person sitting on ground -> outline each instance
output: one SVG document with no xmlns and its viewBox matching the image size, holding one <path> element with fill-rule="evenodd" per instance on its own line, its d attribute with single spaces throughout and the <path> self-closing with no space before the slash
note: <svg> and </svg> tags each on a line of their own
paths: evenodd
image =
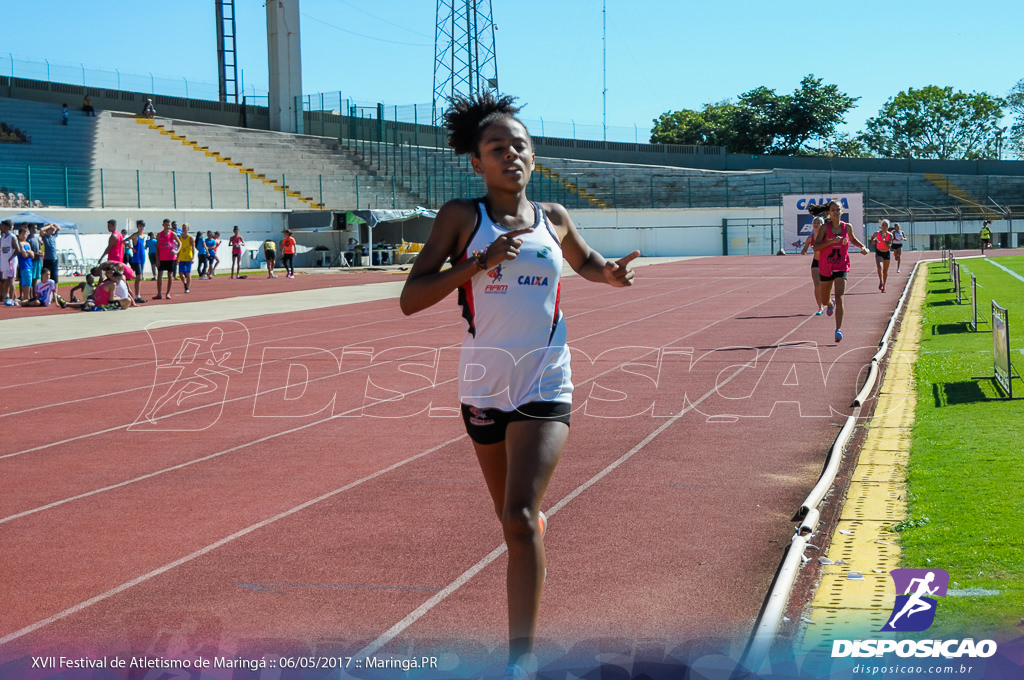
<svg viewBox="0 0 1024 680">
<path fill-rule="evenodd" d="M 125 309 L 133 304 L 133 300 L 127 295 L 118 296 L 117 291 L 118 282 L 123 282 L 123 271 L 119 271 L 115 265 L 105 270 L 107 278 L 95 288 L 93 293 L 94 309 L 99 310 L 114 310 Z"/>
<path fill-rule="evenodd" d="M 87 273 L 84 281 L 77 284 L 69 291 L 69 305 L 81 305 L 85 302 L 79 302 L 76 297 L 76 292 L 83 291 L 83 300 L 91 300 L 96 282 L 102 274 L 100 267 L 93 267 L 88 275 Z"/>
<path fill-rule="evenodd" d="M 151 119 L 155 118 L 156 109 L 151 99 L 147 99 L 142 112 L 142 117 Z"/>
<path fill-rule="evenodd" d="M 91 102 L 89 95 L 85 94 L 83 98 L 82 111 L 88 116 L 96 117 L 95 110 Z"/>
<path fill-rule="evenodd" d="M 41 272 L 40 278 L 36 283 L 34 288 L 35 292 L 35 298 L 24 304 L 27 306 L 41 306 L 46 307 L 55 302 L 62 308 L 67 307 L 67 302 L 56 293 L 57 289 L 57 284 L 51 279 L 49 270 L 44 268 Z"/>
</svg>

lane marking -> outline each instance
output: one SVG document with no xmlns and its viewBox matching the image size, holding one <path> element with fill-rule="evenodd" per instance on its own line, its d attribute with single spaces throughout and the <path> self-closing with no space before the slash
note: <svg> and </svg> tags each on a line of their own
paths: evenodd
<svg viewBox="0 0 1024 680">
<path fill-rule="evenodd" d="M 381 476 L 453 444 L 468 436 L 463 434 L 357 480 L 247 527 L 187 555 L 71 607 L 0 638 L 0 646 L 61 620 L 145 582 L 190 562 L 238 539 L 248 535 L 273 523 L 296 514 L 312 506 Z"/>
</svg>

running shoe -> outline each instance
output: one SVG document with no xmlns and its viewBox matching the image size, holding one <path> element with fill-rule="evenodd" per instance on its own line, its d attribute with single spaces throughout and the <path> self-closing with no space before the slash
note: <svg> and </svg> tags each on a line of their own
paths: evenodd
<svg viewBox="0 0 1024 680">
<path fill-rule="evenodd" d="M 516 664 L 509 664 L 506 668 L 504 679 L 507 680 L 527 680 L 529 676 L 525 670 Z"/>
<path fill-rule="evenodd" d="M 539 511 L 538 516 L 538 521 L 541 537 L 546 533 L 547 517 L 543 511 Z"/>
<path fill-rule="evenodd" d="M 819 308 L 819 309 L 816 313 L 815 311 L 815 316 L 820 316 L 824 314 L 824 309 Z"/>
<path fill-rule="evenodd" d="M 835 332 L 835 342 L 841 342 L 843 338 L 843 334 L 841 330 L 837 329 Z"/>
<path fill-rule="evenodd" d="M 163 299 L 161 295 L 159 294 L 153 297 L 154 300 L 159 300 Z"/>
<path fill-rule="evenodd" d="M 6 306 L 15 306 L 15 302 L 11 299 L 9 298 L 5 298 L 3 304 Z"/>
<path fill-rule="evenodd" d="M 831 317 L 833 315 L 834 311 L 834 304 L 830 304 L 827 308 L 826 310 L 827 316 Z"/>
<path fill-rule="evenodd" d="M 886 289 L 883 284 L 883 288 L 882 286 L 881 291 L 883 293 L 886 293 Z"/>
</svg>

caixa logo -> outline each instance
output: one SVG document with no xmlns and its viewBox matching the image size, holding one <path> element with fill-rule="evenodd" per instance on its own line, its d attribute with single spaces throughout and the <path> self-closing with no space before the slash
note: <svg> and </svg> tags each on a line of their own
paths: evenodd
<svg viewBox="0 0 1024 680">
<path fill-rule="evenodd" d="M 934 623 L 938 599 L 946 596 L 949 582 L 949 575 L 944 569 L 894 569 L 890 573 L 893 579 L 897 595 L 891 614 L 880 632 L 920 632 L 928 629 Z M 997 652 L 997 644 L 990 639 L 976 642 L 972 639 L 956 640 L 833 640 L 831 657 L 880 657 L 892 652 L 901 657 L 988 658 Z"/>
</svg>

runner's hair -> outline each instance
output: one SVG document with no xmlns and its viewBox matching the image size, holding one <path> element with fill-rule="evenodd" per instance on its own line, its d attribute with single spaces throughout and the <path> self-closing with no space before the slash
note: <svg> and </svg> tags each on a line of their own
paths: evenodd
<svg viewBox="0 0 1024 680">
<path fill-rule="evenodd" d="M 509 95 L 497 96 L 488 91 L 472 96 L 456 95 L 450 99 L 448 108 L 443 115 L 444 124 L 448 132 L 448 144 L 457 155 L 469 154 L 478 155 L 478 145 L 484 129 L 496 121 L 507 119 L 519 120 L 514 116 L 522 107 L 514 106 L 515 98 Z"/>
</svg>

